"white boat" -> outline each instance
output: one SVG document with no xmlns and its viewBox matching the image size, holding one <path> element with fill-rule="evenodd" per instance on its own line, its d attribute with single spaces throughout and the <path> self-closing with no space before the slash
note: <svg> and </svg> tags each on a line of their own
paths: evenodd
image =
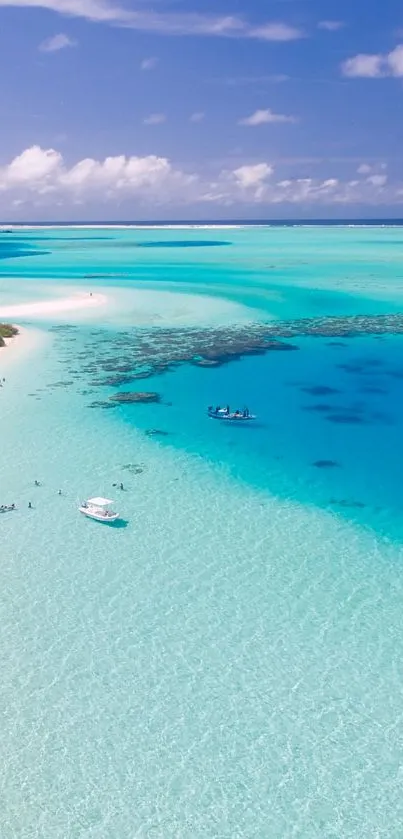
<svg viewBox="0 0 403 839">
<path fill-rule="evenodd" d="M 88 499 L 81 504 L 79 508 L 79 511 L 88 517 L 104 523 L 111 523 L 119 519 L 119 514 L 110 509 L 109 508 L 113 501 L 109 499 L 101 497 L 96 497 Z"/>
</svg>

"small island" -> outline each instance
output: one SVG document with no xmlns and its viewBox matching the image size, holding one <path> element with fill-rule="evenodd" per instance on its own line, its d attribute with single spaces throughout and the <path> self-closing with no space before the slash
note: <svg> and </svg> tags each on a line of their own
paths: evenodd
<svg viewBox="0 0 403 839">
<path fill-rule="evenodd" d="M 9 339 L 18 335 L 18 330 L 15 326 L 8 324 L 0 323 L 0 347 L 6 346 L 6 343 L 5 339 Z"/>
</svg>

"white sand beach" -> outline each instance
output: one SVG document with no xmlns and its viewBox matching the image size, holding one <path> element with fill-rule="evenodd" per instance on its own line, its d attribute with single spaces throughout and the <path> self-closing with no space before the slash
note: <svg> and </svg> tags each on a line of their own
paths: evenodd
<svg viewBox="0 0 403 839">
<path fill-rule="evenodd" d="M 92 308 L 106 305 L 108 299 L 106 295 L 98 293 L 79 293 L 66 298 L 19 304 L 12 305 L 0 306 L 0 319 L 15 319 L 28 317 L 62 313 L 66 312 Z"/>
</svg>

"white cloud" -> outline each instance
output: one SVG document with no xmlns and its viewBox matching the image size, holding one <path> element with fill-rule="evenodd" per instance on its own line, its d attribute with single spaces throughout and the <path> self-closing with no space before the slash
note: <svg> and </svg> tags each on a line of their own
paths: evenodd
<svg viewBox="0 0 403 839">
<path fill-rule="evenodd" d="M 205 118 L 205 113 L 203 112 L 194 112 L 190 117 L 190 122 L 195 123 L 201 123 Z"/>
<path fill-rule="evenodd" d="M 48 9 L 66 16 L 80 17 L 93 22 L 99 22 L 167 35 L 190 35 L 253 38 L 270 41 L 291 41 L 305 36 L 301 30 L 282 22 L 269 22 L 258 27 L 241 17 L 230 15 L 221 16 L 190 12 L 177 13 L 146 10 L 140 6 L 136 9 L 127 8 L 111 0 L 0 0 L 0 6 L 10 6 Z"/>
<path fill-rule="evenodd" d="M 385 77 L 403 77 L 403 45 L 399 44 L 391 52 L 384 54 L 360 54 L 343 62 L 342 67 L 342 72 L 345 76 L 354 77 L 376 78 Z"/>
<path fill-rule="evenodd" d="M 254 127 L 266 124 L 292 123 L 296 122 L 296 117 L 280 114 L 275 114 L 270 108 L 255 111 L 254 113 L 247 117 L 240 120 L 238 124 L 246 126 Z"/>
<path fill-rule="evenodd" d="M 142 71 L 148 71 L 153 69 L 157 66 L 158 62 L 158 58 L 156 57 L 150 57 L 145 59 L 144 58 L 142 62 L 141 63 L 140 67 Z"/>
<path fill-rule="evenodd" d="M 61 197 L 74 201 L 78 199 L 85 200 L 96 197 L 108 201 L 123 195 L 146 195 L 151 200 L 166 200 L 175 196 L 176 192 L 182 195 L 186 192 L 191 193 L 193 184 L 198 178 L 193 174 L 186 174 L 174 168 L 167 158 L 152 155 L 127 157 L 123 155 L 108 157 L 101 161 L 91 158 L 82 159 L 68 169 L 60 152 L 53 149 L 43 149 L 38 146 L 33 146 L 23 152 L 7 165 L 0 168 L 0 193 L 11 194 L 15 200 L 35 200 L 39 197 L 53 203 Z"/>
<path fill-rule="evenodd" d="M 65 34 L 61 33 L 48 38 L 42 42 L 39 46 L 39 50 L 43 52 L 50 52 L 48 53 L 59 51 L 66 48 L 76 46 L 77 42 Z"/>
<path fill-rule="evenodd" d="M 25 215 L 29 207 L 49 208 L 64 206 L 68 216 L 68 208 L 76 204 L 92 206 L 105 205 L 105 211 L 126 201 L 136 202 L 136 206 L 172 205 L 176 207 L 207 203 L 213 203 L 226 207 L 248 205 L 305 205 L 313 208 L 317 205 L 362 205 L 371 206 L 403 204 L 403 182 L 390 183 L 385 173 L 375 172 L 361 174 L 367 176 L 345 182 L 333 176 L 322 179 L 307 177 L 286 179 L 276 176 L 274 167 L 265 161 L 244 164 L 235 168 L 216 171 L 213 178 L 201 172 L 186 172 L 176 166 L 167 158 L 154 155 L 132 156 L 116 155 L 100 160 L 88 157 L 68 166 L 60 151 L 34 146 L 25 150 L 6 165 L 0 167 L 0 205 L 3 214 L 11 208 L 24 207 Z M 42 210 L 49 215 L 52 209 Z"/>
<path fill-rule="evenodd" d="M 399 45 L 387 55 L 387 62 L 391 75 L 397 77 L 403 77 L 403 45 Z"/>
<path fill-rule="evenodd" d="M 163 124 L 166 120 L 166 115 L 162 113 L 154 113 L 144 118 L 143 123 L 143 124 L 151 126 L 156 125 Z"/>
<path fill-rule="evenodd" d="M 3 170 L 4 174 L 4 181 L 2 181 L 0 169 L 0 188 L 7 184 L 13 185 L 24 184 L 28 181 L 35 186 L 53 177 L 55 173 L 59 170 L 62 163 L 62 157 L 60 153 L 52 149 L 44 150 L 37 146 L 33 146 L 14 158 L 10 164 Z"/>
<path fill-rule="evenodd" d="M 343 21 L 333 20 L 322 20 L 317 25 L 318 29 L 324 30 L 326 31 L 333 32 L 341 30 L 345 25 Z"/>
<path fill-rule="evenodd" d="M 382 187 L 386 185 L 387 181 L 388 180 L 386 175 L 376 174 L 372 175 L 371 175 L 367 178 L 367 182 L 372 185 L 376 187 Z"/>
<path fill-rule="evenodd" d="M 360 164 L 357 169 L 357 174 L 362 175 L 373 175 L 377 177 L 383 172 L 387 169 L 387 163 L 379 161 L 371 165 L 366 163 Z"/>
<path fill-rule="evenodd" d="M 266 163 L 261 163 L 259 164 L 242 166 L 236 169 L 232 173 L 238 183 L 241 187 L 246 188 L 261 186 L 273 172 L 273 168 Z"/>
<path fill-rule="evenodd" d="M 383 67 L 382 69 L 383 60 L 381 55 L 359 54 L 354 57 L 350 58 L 343 62 L 342 67 L 342 74 L 349 77 L 358 77 L 375 78 L 383 76 Z"/>
</svg>

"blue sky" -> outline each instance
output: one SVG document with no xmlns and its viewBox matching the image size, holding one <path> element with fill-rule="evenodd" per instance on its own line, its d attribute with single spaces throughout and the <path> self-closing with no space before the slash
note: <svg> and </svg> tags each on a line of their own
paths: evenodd
<svg viewBox="0 0 403 839">
<path fill-rule="evenodd" d="M 403 7 L 397 0 L 355 0 L 203 0 L 11 0 L 0 0 L 0 217 L 12 219 L 237 218 L 403 216 L 403 175 L 402 171 Z"/>
</svg>

